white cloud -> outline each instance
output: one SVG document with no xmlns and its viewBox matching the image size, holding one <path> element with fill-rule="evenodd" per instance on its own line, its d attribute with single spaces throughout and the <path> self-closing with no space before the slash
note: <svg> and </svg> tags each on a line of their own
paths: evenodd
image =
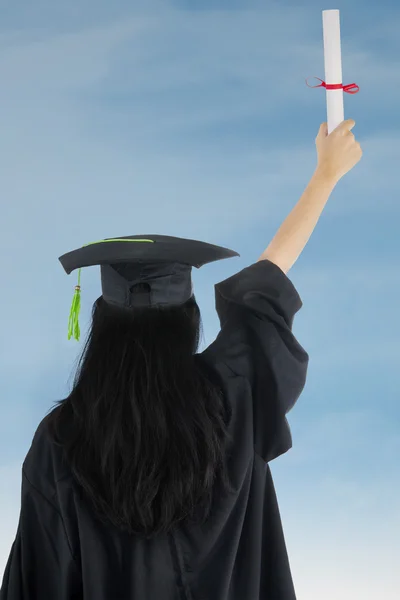
<svg viewBox="0 0 400 600">
<path fill-rule="evenodd" d="M 3 244 L 14 257 L 13 265 L 2 264 L 4 277 L 11 283 L 15 269 L 31 271 L 32 286 L 39 278 L 35 266 L 39 261 L 54 279 L 52 256 L 88 239 L 134 231 L 162 231 L 175 234 L 218 241 L 251 228 L 260 218 L 265 220 L 265 244 L 304 189 L 315 165 L 314 130 L 303 143 L 287 142 L 288 117 L 282 117 L 283 129 L 269 128 L 267 141 L 243 145 L 238 137 L 204 137 L 202 130 L 218 123 L 263 115 L 274 115 L 284 99 L 292 103 L 293 87 L 297 86 L 301 103 L 312 105 L 315 100 L 299 75 L 320 56 L 316 43 L 299 48 L 304 39 L 299 23 L 307 27 L 307 14 L 296 8 L 289 19 L 278 11 L 261 14 L 255 12 L 190 14 L 172 10 L 157 16 L 142 14 L 72 33 L 27 33 L 25 42 L 18 34 L 12 43 L 6 35 L 0 60 L 0 75 L 4 85 L 2 101 L 7 118 L 2 127 L 3 185 L 8 205 L 2 233 Z M 336 192 L 329 209 L 331 215 L 377 209 L 374 195 L 352 193 L 352 186 L 391 187 L 396 143 L 393 133 L 383 138 L 365 140 L 366 161 Z M 278 60 L 271 57 L 283 27 L 292 40 L 292 46 L 284 46 Z M 398 211 L 397 198 L 388 192 L 381 199 L 380 208 Z M 20 247 L 35 242 L 35 262 L 25 261 Z M 19 277 L 12 286 L 15 293 L 30 284 L 24 272 L 24 285 Z M 33 323 L 25 331 L 32 339 L 41 325 Z M 377 164 L 373 182 L 361 175 Z M 23 307 L 23 293 L 18 294 L 14 308 Z M 192 89 L 186 104 L 182 98 Z M 101 99 L 109 97 L 109 104 L 103 105 Z M 123 98 L 122 110 L 116 103 Z"/>
</svg>

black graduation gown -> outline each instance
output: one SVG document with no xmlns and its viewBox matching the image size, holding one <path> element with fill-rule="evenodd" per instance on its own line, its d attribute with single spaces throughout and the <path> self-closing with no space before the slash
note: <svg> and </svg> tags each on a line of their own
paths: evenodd
<svg viewBox="0 0 400 600">
<path fill-rule="evenodd" d="M 286 415 L 301 393 L 305 384 L 308 356 L 292 334 L 293 317 L 302 305 L 299 295 L 286 275 L 270 261 L 259 261 L 215 286 L 217 311 L 220 317 L 221 329 L 216 339 L 198 358 L 219 380 L 232 412 L 230 427 L 233 437 L 228 464 L 230 477 L 237 492 L 226 497 L 215 497 L 211 516 L 204 526 L 183 523 L 174 533 L 161 535 L 153 540 L 140 540 L 94 520 L 60 454 L 60 448 L 50 443 L 43 420 L 39 426 L 22 467 L 21 513 L 17 533 L 5 571 L 0 596 L 1 600 L 224 600 L 295 600 L 295 595 L 276 497 L 268 463 L 291 448 L 291 437 Z"/>
</svg>

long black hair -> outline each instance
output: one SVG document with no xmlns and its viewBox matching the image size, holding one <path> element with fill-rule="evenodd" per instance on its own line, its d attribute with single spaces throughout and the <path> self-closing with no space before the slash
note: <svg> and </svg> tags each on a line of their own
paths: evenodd
<svg viewBox="0 0 400 600">
<path fill-rule="evenodd" d="M 169 532 L 181 521 L 187 518 L 203 523 L 208 517 L 212 506 L 214 485 L 218 478 L 224 491 L 232 491 L 226 468 L 226 443 L 230 436 L 228 432 L 229 411 L 218 383 L 209 376 L 196 355 L 202 332 L 201 315 L 196 299 L 193 295 L 184 305 L 169 307 L 123 309 L 107 304 L 101 296 L 93 306 L 91 327 L 78 366 L 72 390 L 66 399 L 59 401 L 46 418 L 52 440 L 63 447 L 65 456 L 75 478 L 98 519 L 112 524 L 121 530 L 149 539 L 162 532 Z M 140 284 L 135 287 L 136 294 L 148 290 L 147 284 Z"/>
</svg>

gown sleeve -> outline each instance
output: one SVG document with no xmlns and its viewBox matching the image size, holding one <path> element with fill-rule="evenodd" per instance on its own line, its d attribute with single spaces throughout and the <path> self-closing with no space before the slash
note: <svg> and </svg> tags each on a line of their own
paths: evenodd
<svg viewBox="0 0 400 600">
<path fill-rule="evenodd" d="M 74 560 L 71 552 L 61 516 L 56 505 L 48 499 L 31 484 L 23 469 L 22 474 L 21 509 L 17 532 L 6 566 L 0 591 L 0 600 L 77 600 L 83 598 L 81 579 L 78 567 Z"/>
<path fill-rule="evenodd" d="M 234 375 L 244 377 L 248 382 L 252 394 L 255 452 L 268 463 L 291 448 L 292 442 L 290 430 L 286 417 L 305 387 L 309 356 L 296 339 L 292 332 L 294 316 L 302 306 L 302 301 L 292 282 L 278 266 L 268 260 L 261 260 L 215 286 L 216 308 L 220 321 L 221 329 L 210 350 L 217 360 L 221 360 Z"/>
</svg>

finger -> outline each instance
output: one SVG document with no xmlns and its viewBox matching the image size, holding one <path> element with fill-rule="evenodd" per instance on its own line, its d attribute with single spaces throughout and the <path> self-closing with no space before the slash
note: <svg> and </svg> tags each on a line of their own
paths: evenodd
<svg viewBox="0 0 400 600">
<path fill-rule="evenodd" d="M 353 119 L 349 119 L 344 121 L 336 128 L 344 132 L 349 132 L 355 125 L 356 124 L 354 120 Z"/>
<path fill-rule="evenodd" d="M 328 132 L 328 127 L 326 122 L 323 122 L 320 126 L 319 132 L 318 135 L 323 136 L 327 136 Z"/>
<path fill-rule="evenodd" d="M 343 135 L 346 137 L 351 137 L 351 138 L 355 139 L 355 137 L 353 133 L 349 130 L 344 130 Z"/>
</svg>

